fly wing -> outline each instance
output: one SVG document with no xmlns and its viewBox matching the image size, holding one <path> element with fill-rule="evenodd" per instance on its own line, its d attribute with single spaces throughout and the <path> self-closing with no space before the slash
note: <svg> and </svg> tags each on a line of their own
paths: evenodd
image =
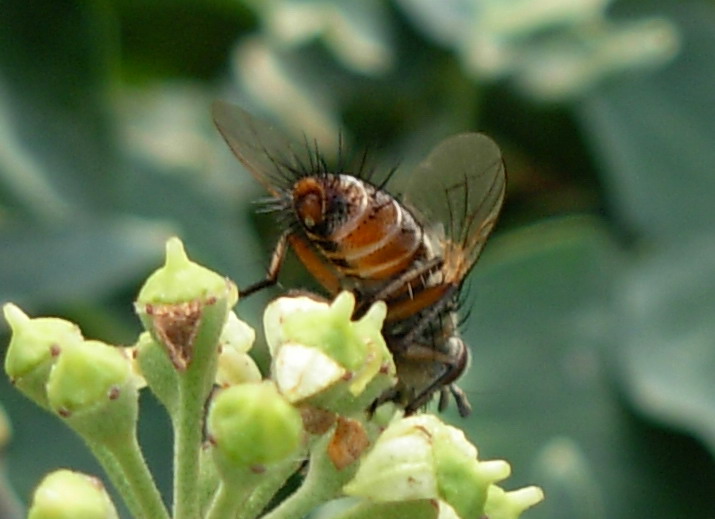
<svg viewBox="0 0 715 519">
<path fill-rule="evenodd" d="M 212 106 L 213 119 L 218 129 L 235 155 L 256 179 L 272 194 L 278 196 L 282 188 L 288 187 L 301 172 L 314 171 L 319 165 L 315 162 L 320 160 L 319 155 L 311 151 L 311 147 L 306 144 L 299 145 L 293 142 L 279 130 L 268 123 L 254 117 L 239 106 L 217 100 Z"/>
<path fill-rule="evenodd" d="M 500 150 L 494 141 L 485 135 L 476 133 L 466 133 L 449 137 L 437 145 L 423 161 L 409 174 L 403 200 L 414 208 L 426 226 L 443 225 L 445 254 L 456 253 L 461 256 L 459 275 L 465 275 L 477 260 L 486 241 L 495 224 L 503 202 L 506 184 L 506 174 Z"/>
</svg>

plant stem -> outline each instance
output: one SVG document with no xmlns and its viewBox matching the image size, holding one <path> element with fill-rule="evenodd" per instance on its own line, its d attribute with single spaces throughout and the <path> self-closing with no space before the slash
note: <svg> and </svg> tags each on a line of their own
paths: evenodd
<svg viewBox="0 0 715 519">
<path fill-rule="evenodd" d="M 113 453 L 105 445 L 91 442 L 87 438 L 83 438 L 85 442 L 95 458 L 100 464 L 112 484 L 119 493 L 133 517 L 141 517 L 142 512 L 137 499 L 128 481 L 127 476 Z"/>
<path fill-rule="evenodd" d="M 134 505 L 139 510 L 138 514 L 132 506 L 130 510 L 138 517 L 148 519 L 169 519 L 169 515 L 139 447 L 136 436 L 132 435 L 127 441 L 118 441 L 111 448 L 116 463 L 124 474 L 124 481 L 134 499 Z"/>
<path fill-rule="evenodd" d="M 174 444 L 174 483 L 173 494 L 175 519 L 196 519 L 199 515 L 199 471 L 200 451 L 202 439 L 203 409 L 205 399 L 203 387 L 188 371 L 180 378 L 179 397 L 179 404 L 177 408 L 177 416 L 174 422 L 175 439 Z"/>
<path fill-rule="evenodd" d="M 301 487 L 269 513 L 265 515 L 262 519 L 300 519 L 317 506 L 332 499 L 341 496 L 342 487 L 353 477 L 356 470 L 357 463 L 338 471 L 334 466 L 327 454 L 327 444 L 333 434 L 325 434 L 311 449 L 311 455 L 308 473 Z"/>
<path fill-rule="evenodd" d="M 245 497 L 244 493 L 233 487 L 229 487 L 225 482 L 221 482 L 208 511 L 206 515 L 206 519 L 219 519 L 232 518 L 236 516 L 238 508 Z"/>
<path fill-rule="evenodd" d="M 244 505 L 238 512 L 234 519 L 253 519 L 262 511 L 290 476 L 297 471 L 302 462 L 300 461 L 288 461 L 279 466 L 271 468 L 269 472 L 249 496 Z"/>
</svg>

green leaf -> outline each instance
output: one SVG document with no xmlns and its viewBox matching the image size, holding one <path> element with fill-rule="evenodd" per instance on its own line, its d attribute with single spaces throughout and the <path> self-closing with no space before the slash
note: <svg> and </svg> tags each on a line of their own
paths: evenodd
<svg viewBox="0 0 715 519">
<path fill-rule="evenodd" d="M 82 298 L 95 299 L 125 286 L 129 282 L 141 279 L 151 266 L 160 261 L 164 242 L 168 236 L 168 228 L 138 220 L 115 219 L 104 221 L 67 223 L 64 227 L 49 228 L 29 227 L 0 231 L 0 301 L 13 301 L 21 306 L 54 303 L 68 303 Z"/>
<path fill-rule="evenodd" d="M 684 42 L 681 54 L 671 65 L 655 74 L 631 78 L 594 93 L 582 103 L 579 114 L 598 161 L 605 175 L 606 186 L 612 193 L 614 208 L 634 230 L 654 240 L 666 240 L 684 233 L 710 229 L 715 225 L 714 197 L 715 189 L 715 148 L 712 137 L 715 133 L 715 104 L 712 99 L 715 88 L 715 61 L 712 50 L 715 46 L 715 9 L 703 3 L 679 10 L 675 18 L 682 30 Z"/>
<path fill-rule="evenodd" d="M 474 302 L 465 338 L 473 354 L 472 366 L 460 385 L 469 394 L 474 410 L 469 422 L 455 421 L 457 425 L 467 426 L 469 438 L 480 446 L 480 459 L 504 458 L 513 466 L 513 486 L 536 484 L 544 487 L 545 504 L 528 512 L 527 517 L 629 518 L 634 517 L 667 518 L 678 514 L 677 504 L 692 497 L 695 474 L 687 475 L 696 459 L 674 459 L 664 462 L 661 448 L 649 450 L 616 395 L 610 353 L 622 346 L 628 324 L 621 317 L 617 299 L 625 265 L 622 255 L 598 221 L 571 218 L 542 223 L 494 240 L 487 248 L 484 259 L 475 270 L 470 291 Z M 571 485 L 551 474 L 557 467 L 544 468 L 543 458 L 552 459 L 553 445 L 567 443 L 578 459 Z M 696 510 L 704 503 L 692 501 L 689 506 Z M 574 507 L 574 503 L 589 503 L 583 507 Z"/>
<path fill-rule="evenodd" d="M 650 255 L 632 273 L 623 287 L 624 315 L 630 325 L 625 347 L 619 350 L 623 381 L 628 395 L 639 409 L 651 415 L 657 420 L 686 429 L 704 440 L 711 452 L 715 452 L 715 353 L 715 245 L 710 234 L 705 234 Z"/>
<path fill-rule="evenodd" d="M 109 11 L 97 8 L 97 4 L 42 0 L 29 12 L 24 2 L 11 1 L 3 3 L 3 22 L 0 30 L 0 125 L 0 181 L 11 196 L 11 205 L 20 208 L 35 219 L 54 220 L 90 210 L 104 212 L 112 205 L 112 181 L 117 163 L 115 149 L 112 144 L 110 123 L 106 111 L 112 21 Z"/>
</svg>

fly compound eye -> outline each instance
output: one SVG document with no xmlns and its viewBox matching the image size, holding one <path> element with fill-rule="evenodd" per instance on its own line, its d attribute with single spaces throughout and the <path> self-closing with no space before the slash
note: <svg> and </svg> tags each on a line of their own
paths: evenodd
<svg viewBox="0 0 715 519">
<path fill-rule="evenodd" d="M 311 229 L 323 222 L 325 209 L 325 194 L 321 186 L 313 179 L 305 179 L 296 185 L 293 194 L 296 211 L 301 221 L 307 228 Z"/>
</svg>

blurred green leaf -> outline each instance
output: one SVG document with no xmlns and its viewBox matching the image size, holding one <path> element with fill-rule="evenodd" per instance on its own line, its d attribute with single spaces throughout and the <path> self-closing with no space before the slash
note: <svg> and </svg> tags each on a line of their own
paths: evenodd
<svg viewBox="0 0 715 519">
<path fill-rule="evenodd" d="M 137 220 L 126 219 L 89 222 L 72 222 L 63 227 L 49 228 L 26 227 L 0 231 L 0 301 L 11 301 L 21 306 L 30 305 L 70 303 L 78 299 L 94 299 L 103 297 L 129 283 L 139 280 L 160 260 L 165 240 L 170 235 L 169 228 Z"/>
<path fill-rule="evenodd" d="M 533 477 L 549 491 L 549 499 L 540 505 L 542 516 L 554 518 L 562 517 L 567 518 L 579 517 L 592 519 L 605 518 L 605 497 L 585 453 L 576 442 L 570 439 L 556 437 L 541 449 L 539 455 L 534 464 Z"/>
<path fill-rule="evenodd" d="M 0 186 L 13 196 L 8 201 L 33 219 L 50 220 L 79 213 L 95 212 L 106 213 L 113 205 L 111 186 L 117 165 L 117 156 L 111 135 L 112 131 L 107 114 L 107 97 L 114 41 L 113 20 L 108 10 L 100 9 L 97 4 L 68 1 L 39 0 L 34 6 L 30 17 L 25 2 L 11 0 L 3 3 L 0 30 L 0 142 Z"/>
<path fill-rule="evenodd" d="M 633 230 L 651 240 L 667 241 L 682 234 L 712 229 L 715 224 L 714 196 L 715 190 L 715 148 L 712 141 L 715 134 L 715 104 L 712 99 L 715 88 L 715 60 L 712 50 L 715 46 L 715 7 L 711 4 L 693 2 L 677 7 L 673 16 L 682 30 L 684 39 L 682 52 L 674 63 L 655 74 L 631 78 L 594 93 L 585 99 L 579 110 L 580 117 L 595 153 L 594 157 L 604 172 L 607 185 L 613 198 L 611 206 Z"/>
<path fill-rule="evenodd" d="M 629 325 L 626 345 L 620 352 L 623 382 L 630 397 L 639 408 L 656 419 L 685 429 L 702 438 L 715 454 L 715 356 L 715 242 L 710 234 L 694 236 L 687 240 L 650 255 L 634 268 L 623 287 L 624 319 Z"/>
<path fill-rule="evenodd" d="M 471 291 L 475 298 L 466 339 L 473 352 L 472 367 L 460 384 L 471 396 L 474 413 L 467 426 L 483 457 L 505 457 L 514 466 L 513 485 L 543 484 L 548 506 L 535 508 L 528 517 L 630 518 L 635 517 L 668 518 L 678 514 L 678 504 L 694 487 L 689 480 L 676 485 L 662 470 L 660 452 L 644 449 L 612 387 L 610 352 L 619 348 L 628 325 L 619 314 L 617 291 L 625 266 L 624 257 L 598 222 L 586 219 L 564 219 L 541 224 L 495 239 L 487 248 L 483 262 L 476 268 Z M 552 445 L 567 442 L 578 461 L 579 480 L 569 485 L 549 472 L 558 470 L 558 466 L 544 467 L 544 459 L 551 459 Z M 687 472 L 693 460 L 675 460 L 671 464 Z"/>
</svg>

